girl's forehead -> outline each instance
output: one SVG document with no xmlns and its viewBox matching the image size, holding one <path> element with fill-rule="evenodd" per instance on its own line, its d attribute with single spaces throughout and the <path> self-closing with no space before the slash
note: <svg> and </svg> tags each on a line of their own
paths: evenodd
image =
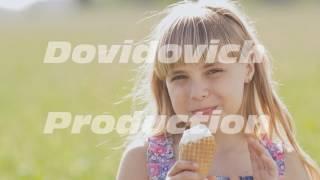
<svg viewBox="0 0 320 180">
<path fill-rule="evenodd" d="M 183 70 L 188 69 L 192 70 L 193 69 L 198 69 L 202 68 L 203 69 L 211 67 L 219 66 L 220 63 L 217 62 L 213 63 L 197 62 L 199 63 L 191 63 L 177 64 L 172 67 L 170 71 L 170 72 L 178 70 Z"/>
</svg>

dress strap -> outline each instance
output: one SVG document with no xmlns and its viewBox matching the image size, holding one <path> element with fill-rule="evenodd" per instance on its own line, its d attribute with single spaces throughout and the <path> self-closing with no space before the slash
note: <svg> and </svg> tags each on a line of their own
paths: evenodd
<svg viewBox="0 0 320 180">
<path fill-rule="evenodd" d="M 172 137 L 167 137 L 163 135 L 158 136 L 148 137 L 147 162 L 148 173 L 150 180 L 165 180 L 167 174 L 169 170 L 175 162 L 176 161 L 174 156 L 173 141 Z"/>
<path fill-rule="evenodd" d="M 267 135 L 263 135 L 261 141 L 264 146 L 268 151 L 271 156 L 275 162 L 278 168 L 278 173 L 280 178 L 282 178 L 284 176 L 285 172 L 285 156 L 284 147 L 284 143 L 280 143 L 274 142 L 269 138 L 268 137 Z"/>
</svg>

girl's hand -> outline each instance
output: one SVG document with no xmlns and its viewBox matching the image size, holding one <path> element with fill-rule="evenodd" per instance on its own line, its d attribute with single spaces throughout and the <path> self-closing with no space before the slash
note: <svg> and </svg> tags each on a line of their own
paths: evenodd
<svg viewBox="0 0 320 180">
<path fill-rule="evenodd" d="M 250 153 L 250 157 L 252 165 L 253 175 L 255 180 L 277 180 L 278 178 L 278 171 L 276 163 L 274 161 L 269 153 L 263 146 L 256 138 L 250 136 L 249 138 L 248 136 L 248 148 Z"/>
<path fill-rule="evenodd" d="M 201 176 L 197 171 L 198 169 L 199 168 L 197 164 L 191 161 L 177 160 L 176 162 L 168 172 L 166 179 L 167 180 L 203 180 L 207 178 Z M 212 179 L 210 178 L 209 178 L 208 179 Z"/>
</svg>

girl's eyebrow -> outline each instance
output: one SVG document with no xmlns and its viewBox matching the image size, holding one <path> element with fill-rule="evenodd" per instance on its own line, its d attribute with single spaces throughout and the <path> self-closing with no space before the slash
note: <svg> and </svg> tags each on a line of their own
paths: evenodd
<svg viewBox="0 0 320 180">
<path fill-rule="evenodd" d="M 177 69 L 178 70 L 174 70 L 168 75 L 173 76 L 177 74 L 181 74 L 186 73 L 186 71 Z M 216 63 L 207 63 L 203 65 L 203 69 L 210 68 L 208 67 L 213 67 L 217 65 Z"/>
<path fill-rule="evenodd" d="M 216 66 L 216 63 L 207 63 L 203 65 L 203 67 L 204 69 L 209 67 L 213 67 Z"/>
<path fill-rule="evenodd" d="M 176 69 L 178 70 L 172 70 L 172 72 L 168 74 L 171 76 L 178 74 L 182 74 L 187 72 L 184 70 Z M 216 63 L 207 63 L 202 66 L 205 70 L 207 68 L 216 66 Z"/>
<path fill-rule="evenodd" d="M 170 74 L 170 76 L 175 76 L 173 75 L 185 73 L 185 71 L 181 70 L 173 70 Z"/>
</svg>

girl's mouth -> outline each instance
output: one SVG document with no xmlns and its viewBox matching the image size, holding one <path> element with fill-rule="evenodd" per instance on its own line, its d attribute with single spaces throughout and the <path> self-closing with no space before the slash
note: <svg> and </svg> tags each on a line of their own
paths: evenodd
<svg viewBox="0 0 320 180">
<path fill-rule="evenodd" d="M 198 114 L 207 115 L 211 115 L 213 110 L 217 109 L 218 106 L 211 106 L 213 107 L 209 107 L 197 109 L 192 111 L 192 114 Z"/>
</svg>

